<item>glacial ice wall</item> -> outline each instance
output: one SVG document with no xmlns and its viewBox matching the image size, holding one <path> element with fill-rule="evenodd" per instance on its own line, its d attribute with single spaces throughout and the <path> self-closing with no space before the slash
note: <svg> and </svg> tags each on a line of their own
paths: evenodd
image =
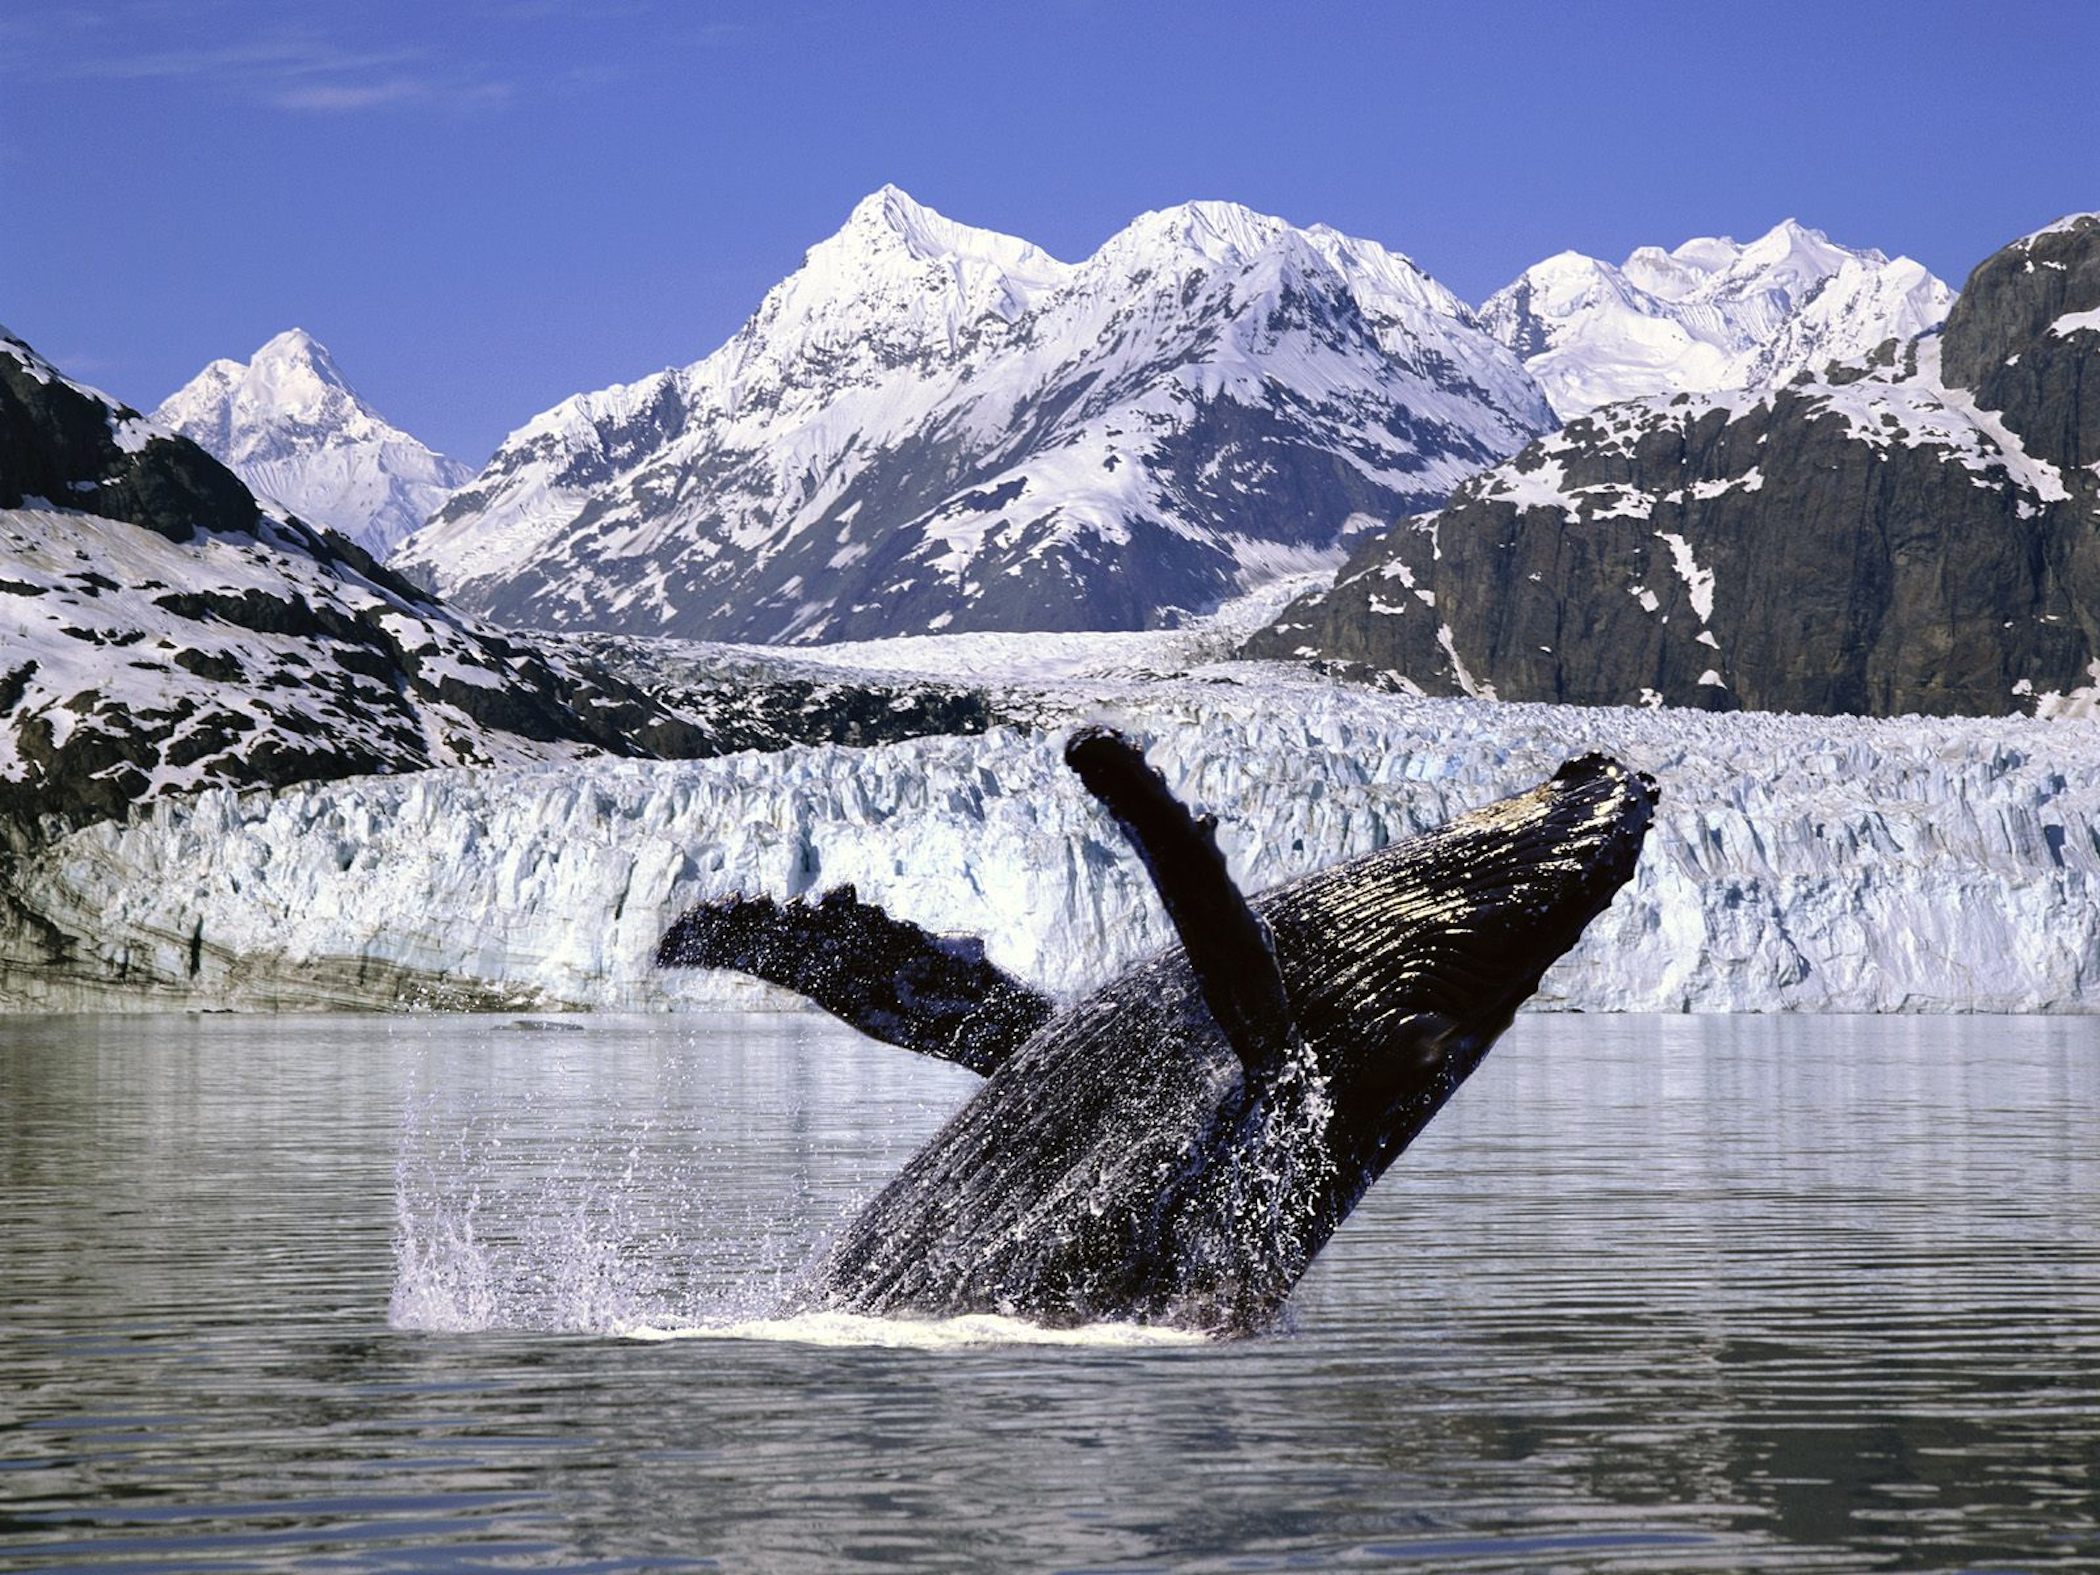
<svg viewBox="0 0 2100 1575">
<path fill-rule="evenodd" d="M 1064 996 L 1085 990 L 1170 937 L 1139 865 L 1058 761 L 1062 733 L 1007 730 L 866 748 L 813 747 L 692 762 L 596 762 L 366 778 L 269 794 L 217 790 L 65 837 L 18 874 L 20 899 L 73 944 L 62 966 L 0 963 L 0 1001 L 45 1006 L 442 1004 L 619 1008 L 755 1004 L 767 993 L 749 980 L 654 969 L 657 938 L 690 903 L 733 890 L 791 896 L 851 881 L 864 897 L 934 929 L 982 935 L 998 963 Z M 1598 747 L 1656 774 L 1664 799 L 1637 878 L 1546 981 L 1540 1005 L 1591 1010 L 2087 1010 L 2100 1003 L 2094 879 L 2100 870 L 2100 726 L 2007 719 L 1875 721 L 1413 700 L 1278 676 L 1242 663 L 1169 683 L 1105 688 L 1070 711 L 1129 729 L 1186 799 L 1216 813 L 1227 858 L 1250 891 L 1363 852 L 1541 779 L 1564 757 Z"/>
</svg>

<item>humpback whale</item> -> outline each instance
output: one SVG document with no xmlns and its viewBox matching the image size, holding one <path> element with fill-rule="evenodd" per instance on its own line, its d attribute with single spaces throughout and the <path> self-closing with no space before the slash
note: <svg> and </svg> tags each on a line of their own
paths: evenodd
<svg viewBox="0 0 2100 1575">
<path fill-rule="evenodd" d="M 1107 1320 L 1162 1323 L 1233 1335 L 1269 1326 L 1313 1258 L 1360 1199 L 1473 1070 L 1545 973 L 1631 875 L 1656 802 L 1654 780 L 1598 753 L 1565 762 L 1549 781 L 1403 842 L 1245 899 L 1231 880 L 1209 816 L 1192 816 L 1128 739 L 1090 726 L 1067 741 L 1065 761 L 1140 854 L 1180 940 L 1064 1011 L 990 962 L 978 940 L 933 935 L 838 888 L 815 902 L 732 897 L 690 910 L 661 939 L 660 965 L 734 968 L 798 992 L 870 1035 L 987 1074 L 973 1098 L 845 1228 L 800 1294 L 797 1309 L 925 1318 L 992 1312 L 1059 1326 Z"/>
</svg>

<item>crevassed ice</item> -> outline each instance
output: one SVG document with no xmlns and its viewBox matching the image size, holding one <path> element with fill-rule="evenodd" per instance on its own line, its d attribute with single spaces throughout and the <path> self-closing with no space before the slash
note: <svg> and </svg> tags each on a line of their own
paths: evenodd
<svg viewBox="0 0 2100 1575">
<path fill-rule="evenodd" d="M 1063 727 L 1081 718 L 1110 721 L 1140 737 L 1177 791 L 1216 815 L 1232 869 L 1252 891 L 1365 852 L 1542 779 L 1565 757 L 1600 748 L 1658 777 L 1663 801 L 1636 879 L 1543 984 L 1539 1005 L 1597 1010 L 2086 1010 L 2100 969 L 2092 883 L 2100 869 L 2100 733 L 2025 718 L 1881 721 L 1401 699 L 1230 663 L 1161 682 L 1093 676 L 1033 696 L 1046 729 L 684 762 L 619 762 L 447 770 L 258 794 L 213 791 L 64 838 L 20 875 L 29 904 L 83 941 L 73 984 L 12 976 L 44 1004 L 291 1005 L 403 999 L 403 980 L 441 981 L 548 1006 L 658 1009 L 771 999 L 735 976 L 656 970 L 653 951 L 667 924 L 693 902 L 735 891 L 798 896 L 850 881 L 864 898 L 936 930 L 980 935 L 1000 965 L 1069 998 L 1172 938 L 1141 868 L 1058 760 Z"/>
</svg>

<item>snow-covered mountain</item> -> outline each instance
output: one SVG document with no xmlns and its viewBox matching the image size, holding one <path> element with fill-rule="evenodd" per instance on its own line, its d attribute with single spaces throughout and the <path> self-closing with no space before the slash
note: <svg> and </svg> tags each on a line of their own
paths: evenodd
<svg viewBox="0 0 2100 1575">
<path fill-rule="evenodd" d="M 336 529 L 381 559 L 428 518 L 450 493 L 473 477 L 473 467 L 442 455 L 385 421 L 352 390 L 326 348 L 296 327 L 267 341 L 248 362 L 216 359 L 152 413 L 156 424 L 191 439 L 233 469 L 254 491 L 309 523 Z"/>
<path fill-rule="evenodd" d="M 515 763 L 596 752 L 707 752 L 702 728 L 586 662 L 562 662 L 449 611 L 345 540 L 260 503 L 236 476 L 196 445 L 58 371 L 23 342 L 0 330 L 0 846 L 34 839 L 40 822 L 78 823 L 125 814 L 142 802 L 215 784 L 240 787 L 467 763 Z"/>
<path fill-rule="evenodd" d="M 121 817 L 156 799 L 223 785 L 238 791 L 348 775 L 567 759 L 595 753 L 698 756 L 812 740 L 868 742 L 931 730 L 981 732 L 990 720 L 978 698 L 938 688 L 786 680 L 688 663 L 676 676 L 627 681 L 579 643 L 528 640 L 478 625 L 382 567 L 353 543 L 265 505 L 203 449 L 63 374 L 22 342 L 0 330 L 0 915 L 8 911 L 8 859 L 62 827 Z M 65 960 L 32 946 L 33 966 L 65 969 Z"/>
<path fill-rule="evenodd" d="M 1331 587 L 1291 605 L 1250 654 L 1340 661 L 1419 691 L 1518 700 L 1864 714 L 2091 713 L 2100 702 L 2100 555 L 2100 215 L 2077 215 L 2002 248 L 1972 273 L 1942 328 L 1775 386 L 1627 400 L 1594 410 L 1463 485 L 1448 505 L 1367 539 Z"/>
<path fill-rule="evenodd" d="M 1137 629 L 1291 569 L 1335 562 L 1345 533 L 1439 502 L 1462 477 L 1516 450 L 1553 420 L 1533 381 L 1457 299 L 1401 255 L 1322 227 L 1304 230 L 1227 203 L 1197 202 L 1142 216 L 1082 263 L 1068 264 L 1017 238 L 961 226 L 887 187 L 869 197 L 776 288 L 732 341 L 699 363 L 562 403 L 511 434 L 483 472 L 398 551 L 396 563 L 462 605 L 513 624 L 805 643 L 940 629 Z"/>
<path fill-rule="evenodd" d="M 270 516 L 214 461 L 5 344 L 0 370 L 0 823 L 0 1007 L 59 1009 L 448 1005 L 492 1008 L 752 1005 L 769 998 L 748 980 L 654 967 L 656 941 L 686 905 L 735 890 L 793 896 L 851 881 L 865 898 L 934 929 L 982 936 L 1000 965 L 1069 996 L 1170 938 L 1143 869 L 1058 758 L 1066 728 L 1105 719 L 1138 735 L 1177 790 L 1218 816 L 1221 846 L 1250 890 L 1361 853 L 1543 777 L 1561 757 L 1601 747 L 1658 776 L 1663 804 L 1635 881 L 1547 980 L 1539 1004 L 1634 1010 L 2096 1010 L 2100 967 L 2100 733 L 2026 718 L 1884 721 L 1407 699 L 1273 665 L 1214 662 L 1257 606 L 1203 629 L 1060 636 L 969 635 L 770 653 L 600 637 L 597 687 L 422 600 L 338 540 Z M 983 686 L 974 715 L 924 717 L 946 736 L 857 748 L 797 744 L 692 761 L 585 760 L 574 736 L 527 737 L 518 726 L 634 725 L 614 703 L 640 686 L 687 712 L 690 692 L 724 680 L 738 690 L 866 696 L 862 715 L 879 720 L 909 694 Z M 1991 333 L 1947 345 L 1950 366 L 1988 358 L 2017 317 L 2029 348 L 2002 375 L 2034 377 L 2035 409 L 2058 409 L 2080 361 L 2040 353 L 2093 340 L 2096 272 L 2077 263 L 2086 225 L 2038 239 L 1971 289 Z M 23 839 L 7 811 L 71 805 L 78 826 Z M 446 760 L 490 764 L 316 782 L 312 778 Z M 1695 603 L 1707 549 L 1676 563 Z M 2012 387 L 1988 389 L 2015 424 L 2029 411 Z M 2081 453 L 2100 454 L 2083 404 Z M 812 735 L 870 742 L 849 725 Z"/>
<path fill-rule="evenodd" d="M 1945 320 L 1954 292 L 1912 259 L 1847 248 L 1789 219 L 1746 246 L 1727 238 L 1695 238 L 1667 252 L 1656 246 L 1639 247 L 1619 267 L 1570 250 L 1536 264 L 1481 305 L 1481 323 L 1521 357 L 1563 420 L 1626 398 L 1773 386 L 1837 360 L 1864 355 L 1889 338 L 1905 340 Z"/>
</svg>

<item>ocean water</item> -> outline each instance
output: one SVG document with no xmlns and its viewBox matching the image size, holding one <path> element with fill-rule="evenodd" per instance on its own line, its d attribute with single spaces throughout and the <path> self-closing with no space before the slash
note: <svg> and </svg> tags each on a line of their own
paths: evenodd
<svg viewBox="0 0 2100 1575">
<path fill-rule="evenodd" d="M 843 1569 L 2100 1570 L 2100 1020 L 1526 1017 L 1333 1241 L 1275 1335 L 1225 1344 L 1130 1328 L 1045 1338 L 999 1319 L 925 1325 L 778 1316 L 781 1298 L 836 1226 L 968 1095 L 974 1079 L 808 1017 L 574 1018 L 0 1018 L 0 1570 Z"/>
</svg>

